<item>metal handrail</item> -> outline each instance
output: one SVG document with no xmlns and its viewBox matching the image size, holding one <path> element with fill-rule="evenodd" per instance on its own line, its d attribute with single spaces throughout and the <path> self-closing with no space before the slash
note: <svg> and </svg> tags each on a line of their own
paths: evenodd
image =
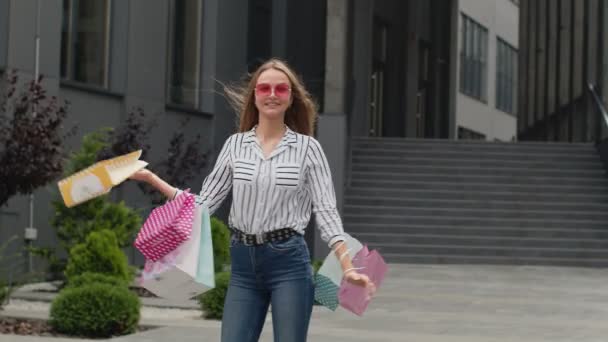
<svg viewBox="0 0 608 342">
<path fill-rule="evenodd" d="M 593 84 L 589 83 L 588 82 L 588 87 L 594 99 L 596 104 L 602 115 L 605 126 L 608 127 L 608 112 L 604 104 L 601 99 L 597 93 L 596 88 Z"/>
</svg>

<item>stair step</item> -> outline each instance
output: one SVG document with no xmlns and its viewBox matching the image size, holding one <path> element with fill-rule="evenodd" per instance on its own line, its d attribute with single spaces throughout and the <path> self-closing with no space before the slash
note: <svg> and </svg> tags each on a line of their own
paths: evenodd
<svg viewBox="0 0 608 342">
<path fill-rule="evenodd" d="M 408 147 L 404 148 L 385 148 L 368 147 L 352 149 L 352 157 L 373 157 L 414 158 L 428 159 L 431 158 L 435 159 L 460 160 L 464 159 L 471 160 L 489 160 L 500 161 L 523 162 L 539 161 L 546 162 L 600 162 L 599 154 L 594 150 L 583 151 L 557 152 L 546 152 L 544 153 L 524 150 L 518 151 L 506 151 L 502 150 L 498 151 L 491 150 L 465 151 L 460 149 L 433 150 L 412 148 Z"/>
<path fill-rule="evenodd" d="M 579 170 L 548 168 L 500 167 L 451 166 L 433 165 L 401 165 L 393 163 L 380 164 L 368 163 L 353 163 L 351 165 L 353 172 L 378 172 L 396 174 L 402 177 L 410 173 L 422 173 L 430 175 L 486 175 L 499 176 L 522 177 L 544 177 L 548 176 L 559 177 L 606 177 L 606 172 L 600 168 L 595 169 Z"/>
<path fill-rule="evenodd" d="M 431 245 L 435 244 L 446 245 L 490 247 L 496 246 L 501 247 L 524 247 L 582 249 L 608 249 L 608 239 L 559 238 L 555 237 L 547 238 L 519 237 L 474 236 L 449 235 L 445 234 L 425 234 L 403 233 L 358 233 L 352 232 L 353 236 L 363 242 L 375 245 L 400 244 L 415 245 Z"/>
<path fill-rule="evenodd" d="M 351 198 L 359 197 L 376 198 L 384 198 L 389 197 L 418 199 L 457 200 L 482 200 L 517 201 L 543 201 L 556 203 L 569 202 L 600 204 L 608 204 L 608 191 L 604 194 L 570 193 L 566 190 L 551 192 L 528 190 L 528 187 L 519 188 L 518 191 L 496 191 L 496 189 L 490 186 L 479 189 L 475 188 L 473 189 L 469 188 L 468 184 L 464 184 L 459 190 L 445 189 L 441 187 L 425 189 L 402 189 L 391 187 L 348 187 L 345 192 L 346 203 Z M 555 196 L 557 192 L 560 196 Z"/>
<path fill-rule="evenodd" d="M 490 227 L 512 227 L 531 228 L 538 227 L 551 228 L 578 227 L 586 229 L 607 229 L 606 220 L 598 219 L 581 219 L 569 217 L 567 219 L 535 217 L 531 218 L 525 218 L 518 216 L 513 217 L 501 218 L 490 216 L 482 216 L 468 215 L 464 216 L 432 215 L 425 215 L 421 213 L 406 215 L 402 214 L 398 215 L 385 215 L 379 216 L 377 213 L 361 212 L 350 213 L 344 212 L 344 222 L 353 222 L 369 224 L 401 224 L 406 223 L 414 225 L 422 224 L 428 225 L 456 226 L 460 227 L 484 225 Z"/>
<path fill-rule="evenodd" d="M 392 138 L 369 138 L 355 137 L 351 140 L 353 149 L 372 146 L 386 148 L 396 147 L 438 149 L 457 149 L 463 151 L 495 150 L 504 151 L 552 152 L 582 152 L 595 150 L 594 144 L 588 143 L 571 143 L 549 142 L 518 142 L 514 143 L 508 142 L 499 142 L 460 140 L 432 139 L 414 139 Z"/>
<path fill-rule="evenodd" d="M 457 208 L 416 207 L 381 206 L 361 205 L 354 205 L 348 204 L 344 206 L 344 214 L 361 213 L 372 213 L 376 215 L 401 215 L 406 220 L 409 215 L 443 216 L 456 217 L 474 217 L 497 218 L 508 218 L 517 217 L 523 219 L 549 217 L 553 219 L 579 219 L 583 220 L 588 219 L 603 220 L 608 221 L 608 212 L 588 211 L 579 210 L 566 212 L 557 210 L 531 210 L 497 209 Z"/>
<path fill-rule="evenodd" d="M 354 165 L 379 165 L 411 166 L 440 167 L 469 168 L 473 167 L 478 168 L 512 168 L 535 169 L 544 170 L 554 168 L 562 170 L 577 171 L 585 172 L 591 170 L 596 170 L 603 172 L 603 166 L 598 158 L 592 161 L 577 161 L 569 160 L 554 161 L 532 160 L 528 161 L 516 160 L 504 160 L 473 158 L 471 157 L 458 159 L 452 158 L 435 158 L 431 156 L 424 158 L 398 157 L 392 156 L 365 156 L 355 155 L 352 159 Z"/>
<path fill-rule="evenodd" d="M 507 175 L 463 173 L 457 174 L 431 174 L 423 172 L 409 173 L 408 174 L 392 172 L 387 172 L 353 171 L 351 174 L 351 182 L 362 181 L 368 182 L 370 185 L 382 182 L 391 181 L 396 186 L 405 181 L 426 182 L 453 182 L 464 183 L 473 182 L 492 183 L 512 185 L 522 185 L 526 184 L 537 185 L 554 185 L 591 186 L 604 187 L 608 192 L 608 179 L 603 176 L 576 176 L 572 175 L 564 176 L 546 176 Z"/>
<path fill-rule="evenodd" d="M 343 220 L 347 231 L 381 252 L 388 262 L 550 265 L 608 268 L 608 176 L 592 143 L 500 142 L 354 137 L 350 145 L 349 176 L 345 182 L 346 187 L 343 210 Z"/>
<path fill-rule="evenodd" d="M 561 238 L 584 239 L 608 239 L 608 228 L 587 229 L 576 226 L 567 226 L 556 228 L 548 228 L 540 226 L 534 227 L 525 227 L 505 226 L 465 225 L 461 226 L 453 225 L 427 224 L 380 224 L 353 222 L 344 221 L 348 232 L 354 235 L 363 234 L 379 235 L 390 234 L 422 234 L 454 236 L 454 235 L 466 237 L 472 236 L 485 237 L 483 236 L 513 238 Z"/>
<path fill-rule="evenodd" d="M 608 212 L 608 204 L 572 202 L 532 201 L 522 196 L 519 200 L 499 200 L 489 196 L 483 196 L 483 198 L 471 199 L 459 199 L 419 198 L 413 197 L 409 198 L 399 197 L 375 196 L 354 196 L 350 195 L 345 197 L 348 204 L 358 206 L 367 206 L 371 208 L 406 207 L 413 208 L 470 209 L 476 209 L 480 210 L 493 209 L 528 211 L 557 211 L 561 210 L 570 211 L 593 212 Z"/>
<path fill-rule="evenodd" d="M 441 255 L 417 254 L 407 253 L 383 253 L 382 257 L 389 263 L 435 264 L 482 264 L 505 265 L 524 265 L 547 266 L 578 267 L 608 268 L 608 259 L 594 258 L 548 258 L 511 256 L 507 257 L 497 256 L 483 256 L 451 255 L 447 256 Z"/>
<path fill-rule="evenodd" d="M 398 180 L 398 181 L 378 179 L 366 179 L 364 175 L 352 180 L 351 179 L 349 189 L 365 191 L 375 189 L 384 190 L 405 191 L 452 191 L 461 193 L 474 192 L 487 192 L 492 191 L 523 194 L 536 193 L 549 195 L 554 194 L 562 195 L 564 194 L 598 196 L 608 195 L 608 181 L 604 184 L 590 185 L 579 185 L 573 184 L 567 181 L 563 182 L 555 182 L 547 184 L 532 183 L 528 184 L 522 183 L 502 183 L 490 182 L 485 179 L 471 179 L 467 182 L 457 181 L 458 180 L 445 181 L 434 179 L 427 181 L 418 181 L 410 179 L 408 174 L 407 180 Z M 603 183 L 602 179 L 596 183 Z"/>
<path fill-rule="evenodd" d="M 533 257 L 550 258 L 583 258 L 606 259 L 608 262 L 608 250 L 603 248 L 596 249 L 584 248 L 551 248 L 506 246 L 481 246 L 459 245 L 421 244 L 381 243 L 383 244 L 371 243 L 369 245 L 370 249 L 376 249 L 382 254 L 389 253 L 394 254 L 403 251 L 414 254 L 430 254 L 447 256 L 452 255 L 491 256 L 516 257 Z"/>
</svg>

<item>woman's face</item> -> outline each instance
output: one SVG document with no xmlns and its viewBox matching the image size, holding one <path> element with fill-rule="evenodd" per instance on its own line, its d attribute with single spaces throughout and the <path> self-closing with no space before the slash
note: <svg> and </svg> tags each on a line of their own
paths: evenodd
<svg viewBox="0 0 608 342">
<path fill-rule="evenodd" d="M 255 104 L 261 117 L 272 120 L 280 119 L 284 119 L 284 115 L 287 109 L 291 104 L 292 99 L 291 92 L 291 84 L 287 76 L 281 71 L 274 69 L 268 69 L 260 74 L 257 80 L 255 90 Z"/>
</svg>

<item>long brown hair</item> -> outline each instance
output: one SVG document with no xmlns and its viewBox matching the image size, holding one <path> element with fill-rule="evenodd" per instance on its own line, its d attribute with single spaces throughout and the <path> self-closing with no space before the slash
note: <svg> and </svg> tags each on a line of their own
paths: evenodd
<svg viewBox="0 0 608 342">
<path fill-rule="evenodd" d="M 224 89 L 231 105 L 239 115 L 239 132 L 245 132 L 250 130 L 259 122 L 259 113 L 255 103 L 255 87 L 260 74 L 266 70 L 273 69 L 283 72 L 288 78 L 291 84 L 291 89 L 292 103 L 285 112 L 285 124 L 292 130 L 301 134 L 312 136 L 314 132 L 314 125 L 317 118 L 317 105 L 309 93 L 305 88 L 302 81 L 290 67 L 284 61 L 274 58 L 264 63 L 240 85 L 225 86 Z"/>
</svg>

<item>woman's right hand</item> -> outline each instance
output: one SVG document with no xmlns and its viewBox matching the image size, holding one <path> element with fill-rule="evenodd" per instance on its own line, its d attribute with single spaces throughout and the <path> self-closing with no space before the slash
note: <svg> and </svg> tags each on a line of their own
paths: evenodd
<svg viewBox="0 0 608 342">
<path fill-rule="evenodd" d="M 144 168 L 138 171 L 129 177 L 129 179 L 149 183 L 149 180 L 152 178 L 153 174 L 150 170 Z"/>
</svg>

